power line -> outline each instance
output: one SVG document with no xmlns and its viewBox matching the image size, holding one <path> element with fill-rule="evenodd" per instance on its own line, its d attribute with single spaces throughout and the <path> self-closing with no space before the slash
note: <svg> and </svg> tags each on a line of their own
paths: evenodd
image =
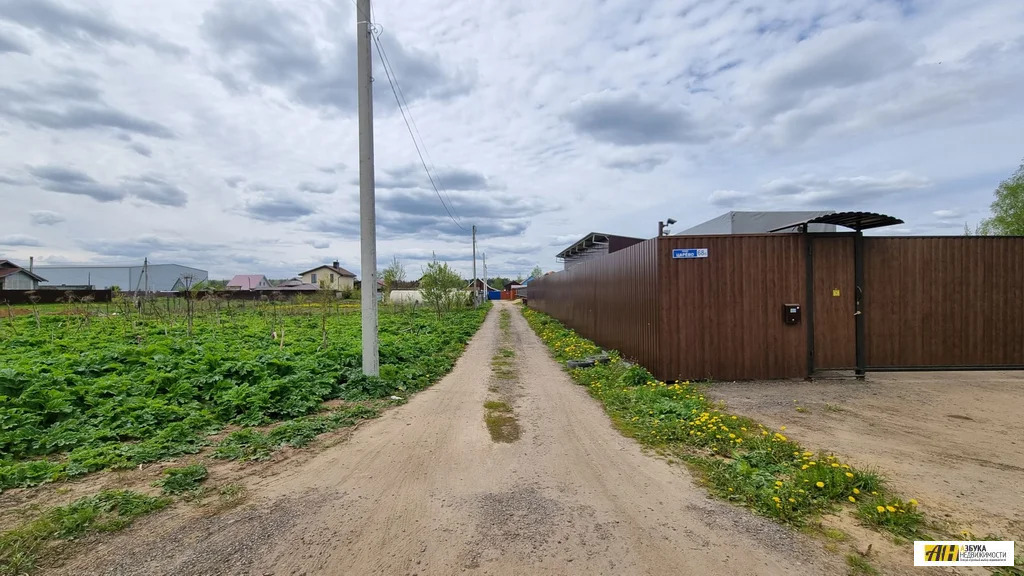
<svg viewBox="0 0 1024 576">
<path fill-rule="evenodd" d="M 422 144 L 424 153 L 436 180 L 439 185 L 454 213 L 454 205 L 448 192 L 429 153 L 429 149 L 426 146 L 414 117 L 411 112 L 407 97 L 406 97 L 384 47 L 383 43 L 378 41 L 378 50 L 386 70 L 390 69 L 395 81 L 395 86 L 402 101 L 409 115 L 409 119 L 420 143 Z M 457 213 L 455 217 L 461 221 Z"/>
<path fill-rule="evenodd" d="M 449 217 L 462 231 L 469 232 L 459 221 L 454 214 L 454 205 L 450 208 L 443 198 L 435 180 L 429 169 L 419 142 L 410 121 L 411 113 L 406 111 L 407 106 L 403 104 L 402 96 L 398 95 L 400 88 L 396 87 L 397 79 L 384 50 L 377 36 L 371 34 L 378 53 L 381 57 L 382 64 L 398 106 L 421 163 L 434 191 Z"/>
</svg>

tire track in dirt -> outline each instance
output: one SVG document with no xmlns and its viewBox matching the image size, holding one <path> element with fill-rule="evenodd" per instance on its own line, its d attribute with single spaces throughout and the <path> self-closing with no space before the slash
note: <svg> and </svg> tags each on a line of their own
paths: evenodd
<svg viewBox="0 0 1024 576">
<path fill-rule="evenodd" d="M 326 575 L 401 574 L 699 574 L 703 576 L 749 574 L 842 574 L 846 571 L 815 542 L 763 518 L 708 498 L 684 469 L 643 453 L 637 444 L 615 431 L 599 405 L 569 379 L 510 303 L 498 303 L 451 373 L 431 388 L 359 429 L 346 443 L 333 446 L 297 466 L 249 479 L 250 503 L 211 519 L 186 506 L 140 521 L 127 532 L 100 540 L 51 574 L 174 575 L 240 574 Z M 488 397 L 492 358 L 499 345 L 499 310 L 511 309 L 511 332 L 518 382 L 513 404 L 523 432 L 519 442 L 494 443 L 485 427 L 483 404 Z"/>
</svg>

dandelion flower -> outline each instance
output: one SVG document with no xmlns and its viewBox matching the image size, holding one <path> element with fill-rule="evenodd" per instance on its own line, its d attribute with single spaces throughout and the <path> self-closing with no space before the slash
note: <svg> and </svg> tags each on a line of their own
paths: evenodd
<svg viewBox="0 0 1024 576">
<path fill-rule="evenodd" d="M 807 451 L 808 452 L 803 452 L 803 456 L 805 456 L 809 457 L 813 455 L 811 452 Z"/>
<path fill-rule="evenodd" d="M 824 488 L 825 485 L 824 482 L 818 481 L 817 483 L 816 481 L 816 486 L 819 488 Z"/>
<path fill-rule="evenodd" d="M 878 493 L 877 491 L 873 491 L 872 490 L 871 495 L 876 495 L 877 497 Z"/>
<path fill-rule="evenodd" d="M 876 509 L 879 513 L 884 513 L 886 510 L 886 508 L 882 506 L 877 506 Z"/>
<path fill-rule="evenodd" d="M 860 494 L 860 490 L 856 488 L 854 488 L 853 491 L 854 494 L 858 495 Z"/>
<path fill-rule="evenodd" d="M 846 472 L 845 475 L 849 478 L 853 478 L 854 476 L 854 474 L 849 472 Z"/>
<path fill-rule="evenodd" d="M 912 506 L 917 506 L 918 504 L 919 503 L 915 500 L 917 499 L 911 499 L 907 502 Z"/>
<path fill-rule="evenodd" d="M 795 499 L 791 498 L 790 498 L 787 500 L 791 503 L 795 503 Z"/>
<path fill-rule="evenodd" d="M 837 468 L 839 467 L 839 464 L 833 462 L 831 465 L 832 467 Z"/>
<path fill-rule="evenodd" d="M 776 496 L 771 499 L 777 503 L 779 503 L 781 501 L 779 497 L 777 496 Z"/>
<path fill-rule="evenodd" d="M 780 431 L 784 431 L 786 430 L 786 426 L 780 426 Z"/>
<path fill-rule="evenodd" d="M 892 506 L 886 506 L 886 510 L 890 512 L 891 513 L 895 513 L 897 509 Z"/>
<path fill-rule="evenodd" d="M 856 502 L 856 498 L 853 496 L 849 496 L 848 498 L 850 502 Z"/>
<path fill-rule="evenodd" d="M 803 465 L 802 465 L 801 469 L 804 470 L 808 469 L 809 467 L 809 466 L 805 464 Z"/>
<path fill-rule="evenodd" d="M 783 484 L 784 483 L 780 481 L 776 481 L 775 485 L 778 487 L 781 487 Z"/>
</svg>

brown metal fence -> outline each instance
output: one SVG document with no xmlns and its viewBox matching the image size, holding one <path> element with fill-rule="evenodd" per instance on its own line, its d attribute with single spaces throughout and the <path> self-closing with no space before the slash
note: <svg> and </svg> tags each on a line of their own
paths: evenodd
<svg viewBox="0 0 1024 576">
<path fill-rule="evenodd" d="M 91 302 L 110 302 L 112 298 L 112 292 L 108 290 L 0 290 L 0 302 L 12 305 L 39 304 L 45 304 L 86 301 Z"/>
<path fill-rule="evenodd" d="M 782 320 L 782 304 L 803 302 L 806 291 L 804 237 L 797 235 L 752 236 L 719 236 L 665 237 L 659 240 L 661 271 L 659 286 L 662 320 L 661 351 L 653 372 L 660 378 L 668 380 L 711 378 L 721 380 L 803 376 L 806 372 L 806 331 L 802 325 L 785 325 Z M 673 259 L 672 249 L 708 249 L 707 258 Z"/>
<path fill-rule="evenodd" d="M 862 351 L 866 367 L 877 370 L 906 369 L 1024 367 L 1024 238 L 962 237 L 863 237 L 864 279 L 859 291 L 855 281 L 855 234 L 783 234 L 668 237 L 654 239 L 531 282 L 529 305 L 556 318 L 602 346 L 615 349 L 650 369 L 659 379 L 763 379 L 807 376 L 812 369 L 853 368 L 857 355 L 855 331 L 858 297 L 864 325 Z M 782 322 L 783 304 L 800 304 L 803 318 L 797 326 Z M 673 259 L 673 249 L 707 249 L 706 258 Z"/>
<path fill-rule="evenodd" d="M 579 264 L 569 270 L 535 279 L 529 285 L 529 306 L 557 318 L 567 326 L 608 348 L 615 349 L 646 366 L 656 364 L 659 354 L 659 315 L 657 242 L 649 240 L 606 256 Z"/>
<path fill-rule="evenodd" d="M 865 242 L 865 288 L 866 360 L 869 368 L 973 367 L 1024 366 L 1024 237 L 866 237 Z"/>
</svg>

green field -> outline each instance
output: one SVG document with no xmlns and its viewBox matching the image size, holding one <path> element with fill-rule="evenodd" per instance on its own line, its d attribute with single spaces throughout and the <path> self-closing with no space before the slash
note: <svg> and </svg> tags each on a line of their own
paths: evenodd
<svg viewBox="0 0 1024 576">
<path fill-rule="evenodd" d="M 292 420 L 281 432 L 308 440 L 307 436 L 362 416 L 363 406 L 342 406 L 350 412 L 311 416 L 324 410 L 323 402 L 334 398 L 355 402 L 406 394 L 430 385 L 451 368 L 486 313 L 486 308 L 456 311 L 441 319 L 426 311 L 380 313 L 380 379 L 361 375 L 360 315 L 352 307 L 316 303 L 300 306 L 263 302 L 242 308 L 217 305 L 194 310 L 190 329 L 187 314 L 177 310 L 166 313 L 156 306 L 145 315 L 125 308 L 117 316 L 100 304 L 70 309 L 64 314 L 31 314 L 2 319 L 0 326 L 0 489 L 34 485 L 107 468 L 126 467 L 198 451 L 209 443 L 208 436 L 230 424 L 251 427 Z"/>
</svg>

